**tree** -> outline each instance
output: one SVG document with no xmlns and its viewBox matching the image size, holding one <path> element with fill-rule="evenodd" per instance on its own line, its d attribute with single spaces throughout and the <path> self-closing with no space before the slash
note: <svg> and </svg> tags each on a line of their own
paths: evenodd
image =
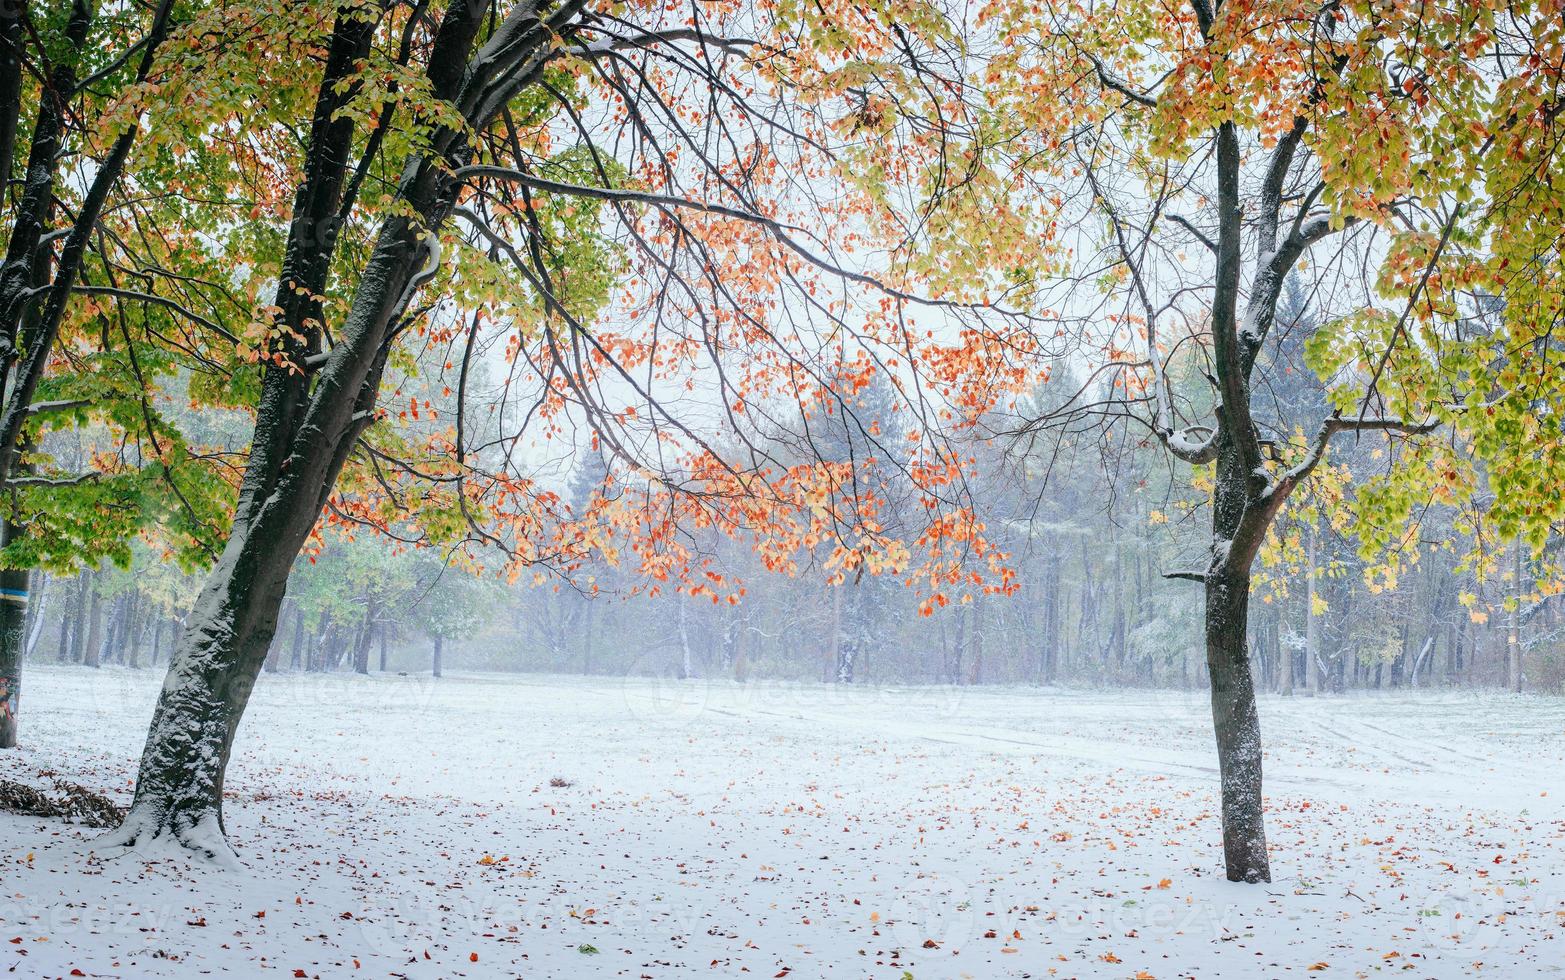
<svg viewBox="0 0 1565 980">
<path fill-rule="evenodd" d="M 950 43 L 944 23 L 921 9 L 918 23 L 874 8 L 778 10 L 767 23 L 718 6 L 690 25 L 659 7 L 594 10 L 578 0 L 496 6 L 457 0 L 438 12 L 416 5 L 285 6 L 276 15 L 313 40 L 321 64 L 296 183 L 275 297 L 255 348 L 261 378 L 254 432 L 228 540 L 182 632 L 148 733 L 132 805 L 114 840 L 125 845 L 165 835 L 217 859 L 229 855 L 221 821 L 224 771 L 250 692 L 274 633 L 292 562 L 321 519 L 373 522 L 387 533 L 402 519 L 423 522 L 430 540 L 504 548 L 512 574 L 573 569 L 587 553 L 619 553 L 624 538 L 654 590 L 673 580 L 693 599 L 730 585 L 681 542 L 682 526 L 714 527 L 768 541 L 779 568 L 809 539 L 837 537 L 830 570 L 903 571 L 909 550 L 875 524 L 842 464 L 784 465 L 747 417 L 789 406 L 803 417 L 834 396 L 807 319 L 826 322 L 865 349 L 857 370 L 906 370 L 929 359 L 946 395 L 920 395 L 926 429 L 939 426 L 941 396 L 968 412 L 980 400 L 965 380 L 977 335 L 947 356 L 908 323 L 910 305 L 960 319 L 963 307 L 909 292 L 901 272 L 883 281 L 848 266 L 838 253 L 846 225 L 892 210 L 866 194 L 844 204 L 791 203 L 801 177 L 825 180 L 836 171 L 831 142 L 865 114 L 851 91 L 871 55 L 912 106 L 946 89 L 924 84 L 937 63 L 916 49 Z M 490 405 L 500 425 L 511 385 L 533 377 L 540 393 L 518 419 L 560 432 L 572 412 L 620 465 L 585 516 L 564 515 L 557 495 L 521 471 L 513 434 L 472 446 L 473 355 L 497 336 L 514 369 Z M 960 497 L 964 460 L 933 436 L 909 453 L 907 467 L 924 498 L 933 568 L 921 581 L 955 581 L 954 569 L 975 559 L 1009 591 L 1011 578 Z M 460 345 L 435 375 L 454 371 L 454 427 L 416 443 L 369 431 L 384 417 L 380 397 L 418 369 L 398 342 Z M 706 378 L 743 448 L 737 457 L 717 453 L 678 400 Z M 381 484 L 387 517 L 333 495 L 351 459 L 350 480 Z M 422 421 L 435 406 L 413 398 L 396 418 Z M 375 443 L 382 437 L 423 455 L 402 461 Z M 410 305 L 428 282 L 439 298 L 422 308 Z M 779 175 L 779 160 L 805 167 Z M 577 142 L 559 151 L 561 129 Z"/>
<path fill-rule="evenodd" d="M 81 75 L 88 51 L 98 42 L 90 3 L 77 0 L 60 23 L 45 23 L 40 33 L 26 2 L 8 4 L 0 18 L 0 179 L 6 186 L 0 204 L 8 204 L 16 137 L 29 103 L 36 106 L 21 192 L 13 207 L 7 207 L 8 231 L 4 263 L 0 267 L 0 491 L 16 483 L 15 462 L 29 415 L 50 409 L 32 400 L 44 373 L 95 224 L 111 186 L 116 181 L 137 131 L 134 125 L 114 136 L 107 156 L 97 161 L 90 187 L 79 203 L 58 258 L 53 253 L 55 234 L 47 231 L 64 161 L 65 132 L 75 97 L 97 77 Z M 7 562 L 0 569 L 0 749 L 16 746 L 25 616 L 30 568 Z M 153 15 L 142 46 L 136 82 L 144 79 L 169 28 L 171 0 L 165 0 Z M 0 523 L 0 547 L 12 544 L 25 530 L 25 524 L 13 516 Z M 61 29 L 60 56 L 52 59 L 41 37 Z M 46 76 L 33 80 L 23 70 L 29 63 L 47 66 Z M 127 61 L 135 52 L 124 50 Z"/>
<path fill-rule="evenodd" d="M 1263 816 L 1261 737 L 1247 637 L 1252 568 L 1274 522 L 1293 493 L 1311 479 L 1335 437 L 1345 433 L 1427 434 L 1446 417 L 1434 388 L 1376 383 L 1428 373 L 1428 356 L 1459 318 L 1423 293 L 1431 271 L 1450 241 L 1456 194 L 1467 179 L 1465 146 L 1450 154 L 1437 135 L 1468 124 L 1431 92 L 1465 98 L 1477 85 L 1477 70 L 1460 59 L 1484 43 L 1493 12 L 1475 9 L 1430 10 L 1420 5 L 1193 0 L 1184 10 L 1137 3 L 1085 8 L 1064 4 L 990 7 L 1003 46 L 986 71 L 1010 124 L 995 149 L 1033 174 L 1038 193 L 1054 203 L 1051 243 L 1067 228 L 1102 246 L 1074 257 L 1049 248 L 1040 259 L 1078 272 L 1040 282 L 1040 301 L 1051 300 L 1114 385 L 1099 401 L 1075 399 L 1052 410 L 1069 425 L 1107 416 L 1139 421 L 1169 456 L 1211 471 L 1210 538 L 1196 569 L 1168 573 L 1202 585 L 1206 657 L 1222 788 L 1224 857 L 1231 881 L 1270 881 Z M 1262 424 L 1256 396 L 1278 360 L 1261 356 L 1278 342 L 1278 314 L 1288 276 L 1303 263 L 1313 283 L 1352 281 L 1378 286 L 1382 301 L 1367 304 L 1349 290 L 1320 292 L 1320 326 L 1308 341 L 1312 364 L 1331 384 L 1331 410 L 1305 439 L 1291 439 L 1292 422 L 1273 431 Z M 1208 398 L 1177 399 L 1170 375 L 1195 362 L 1211 382 Z M 1405 227 L 1385 249 L 1357 231 Z M 1448 46 L 1404 43 L 1433 35 Z M 1357 346 L 1336 342 L 1357 328 Z M 1371 324 L 1377 343 L 1362 343 Z"/>
<path fill-rule="evenodd" d="M 199 61 L 178 57 L 191 40 L 187 29 L 207 11 L 201 2 L 99 5 L 83 1 L 40 8 L 21 0 L 0 12 L 0 176 L 6 183 L 0 206 L 7 235 L 0 280 L 0 486 L 5 527 L 0 547 L 0 686 L 0 748 L 15 745 L 21 658 L 15 619 L 25 612 L 28 579 L 44 568 L 60 573 L 109 561 L 127 563 L 131 538 L 142 529 L 164 524 L 163 544 L 184 563 L 201 563 L 214 549 L 214 526 L 230 494 L 156 398 L 155 379 L 191 367 L 162 337 L 168 319 L 150 307 L 108 310 L 83 296 L 112 295 L 140 302 L 150 297 L 118 285 L 120 245 L 146 232 L 133 217 L 166 205 L 169 170 L 139 139 L 145 131 L 172 125 L 182 106 L 150 101 L 157 88 L 200 74 Z M 24 179 L 13 179 L 17 135 L 29 123 Z M 88 430 L 93 452 L 73 454 L 63 432 Z"/>
<path fill-rule="evenodd" d="M 445 564 L 426 561 L 422 563 L 415 591 L 419 593 L 412 608 L 419 627 L 433 640 L 431 672 L 435 679 L 443 676 L 443 655 L 446 641 L 463 639 L 473 634 L 483 622 L 486 605 L 484 584 L 463 570 Z"/>
</svg>

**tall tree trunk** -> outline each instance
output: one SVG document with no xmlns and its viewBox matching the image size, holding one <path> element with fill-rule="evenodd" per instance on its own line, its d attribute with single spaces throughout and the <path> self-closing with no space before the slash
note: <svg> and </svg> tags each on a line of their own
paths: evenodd
<svg viewBox="0 0 1565 980">
<path fill-rule="evenodd" d="M 985 651 L 984 602 L 981 594 L 974 597 L 972 604 L 972 646 L 973 654 L 968 682 L 973 685 L 982 684 Z"/>
<path fill-rule="evenodd" d="M 0 568 L 0 749 L 13 748 L 17 743 L 22 672 L 26 633 L 25 629 L 28 597 L 29 571 L 24 568 Z M 21 534 L 21 527 L 6 520 L 0 527 L 0 548 Z"/>
<path fill-rule="evenodd" d="M 1248 569 L 1209 579 L 1205 586 L 1206 650 L 1221 783 L 1224 854 L 1229 881 L 1261 882 L 1270 880 L 1263 815 L 1262 786 L 1262 750 L 1259 721 L 1247 645 L 1249 583 Z"/>
<path fill-rule="evenodd" d="M 677 626 L 681 649 L 681 664 L 679 674 L 680 679 L 688 679 L 694 676 L 693 657 L 689 633 L 687 605 L 681 593 L 676 592 L 674 599 L 677 609 Z"/>
<path fill-rule="evenodd" d="M 93 572 L 84 570 L 77 575 L 76 592 L 71 633 L 71 646 L 68 660 L 72 663 L 85 663 L 86 657 L 87 613 L 90 602 L 89 596 L 92 588 Z"/>
<path fill-rule="evenodd" d="M 1058 648 L 1061 599 L 1060 594 L 1060 564 L 1058 560 L 1050 563 L 1044 578 L 1045 600 L 1043 633 L 1039 659 L 1038 679 L 1041 684 L 1049 685 L 1054 683 Z"/>
<path fill-rule="evenodd" d="M 304 623 L 305 617 L 303 608 L 295 602 L 294 613 L 294 626 L 290 656 L 290 670 L 299 670 L 303 665 L 303 659 L 305 650 L 304 631 Z"/>
<path fill-rule="evenodd" d="M 1317 586 L 1317 530 L 1311 526 L 1307 540 L 1308 586 L 1307 591 L 1305 657 L 1305 679 L 1307 693 L 1312 696 L 1318 695 L 1321 689 L 1320 676 L 1320 617 L 1316 614 Z"/>
<path fill-rule="evenodd" d="M 353 659 L 353 663 L 355 672 L 364 675 L 368 675 L 369 667 L 370 653 L 374 627 L 378 611 L 377 603 L 372 599 L 367 604 L 365 616 L 356 640 Z"/>
<path fill-rule="evenodd" d="M 1277 690 L 1282 697 L 1291 697 L 1294 692 L 1294 652 L 1291 635 L 1287 643 L 1282 642 L 1281 634 L 1281 628 L 1279 624 L 1278 667 Z M 1305 616 L 1309 615 L 1308 601 L 1306 598 L 1305 609 Z M 1279 610 L 1279 620 L 1283 611 Z"/>
<path fill-rule="evenodd" d="M 600 617 L 592 600 L 588 600 L 588 605 L 584 611 L 582 633 L 582 665 L 581 670 L 584 675 L 590 675 L 593 671 L 593 657 L 596 634 Z M 725 655 L 728 659 L 728 663 L 723 664 L 725 673 L 731 665 L 731 647 L 725 649 Z"/>
<path fill-rule="evenodd" d="M 968 641 L 967 634 L 967 606 L 958 604 L 956 615 L 956 625 L 954 645 L 951 662 L 947 667 L 947 674 L 946 683 L 953 685 L 961 686 L 963 669 Z"/>
<path fill-rule="evenodd" d="M 838 607 L 845 607 L 845 615 L 840 615 L 837 632 L 838 643 L 835 679 L 838 683 L 854 683 L 864 624 L 863 594 L 859 585 L 845 582 L 834 590 L 838 595 Z M 852 594 L 843 599 L 842 594 L 845 589 L 852 589 Z"/>
<path fill-rule="evenodd" d="M 40 570 L 31 574 L 29 587 L 31 592 L 27 609 L 27 632 L 23 650 L 24 659 L 33 657 L 41 638 L 45 624 L 45 614 L 53 591 L 51 577 Z"/>
<path fill-rule="evenodd" d="M 59 623 L 56 659 L 61 662 L 68 661 L 70 648 L 70 628 L 73 616 L 73 604 L 74 596 L 66 600 L 62 609 Z"/>
<path fill-rule="evenodd" d="M 1523 647 L 1521 638 L 1522 600 L 1527 591 L 1523 584 L 1525 572 L 1524 542 L 1518 537 L 1514 550 L 1514 586 L 1515 606 L 1509 618 L 1507 637 L 1507 689 L 1520 694 L 1523 688 Z"/>
<path fill-rule="evenodd" d="M 384 674 L 388 668 L 388 636 L 390 629 L 390 624 L 383 620 L 378 623 L 378 671 Z"/>
<path fill-rule="evenodd" d="M 124 629 L 128 606 L 128 594 L 122 593 L 113 600 L 108 622 L 97 653 L 98 663 L 114 663 L 123 657 L 123 643 Z"/>
<path fill-rule="evenodd" d="M 437 634 L 434 638 L 432 657 L 432 676 L 439 679 L 442 675 L 443 643 L 444 637 L 441 635 Z"/>
<path fill-rule="evenodd" d="M 89 577 L 87 585 L 88 591 L 88 603 L 86 641 L 83 648 L 83 662 L 85 666 L 96 668 L 100 666 L 102 652 L 100 647 L 102 634 L 101 611 L 101 599 L 97 587 L 101 573 L 94 570 Z"/>
<path fill-rule="evenodd" d="M 125 646 L 127 666 L 133 669 L 139 669 L 140 651 L 144 629 L 143 618 L 143 602 L 139 591 L 132 591 L 131 596 L 131 607 L 127 623 Z"/>
</svg>

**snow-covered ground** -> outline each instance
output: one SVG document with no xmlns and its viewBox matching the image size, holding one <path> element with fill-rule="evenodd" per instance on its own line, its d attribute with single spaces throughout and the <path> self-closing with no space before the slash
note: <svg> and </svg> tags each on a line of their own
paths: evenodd
<svg viewBox="0 0 1565 980">
<path fill-rule="evenodd" d="M 0 970 L 22 976 L 623 977 L 1182 977 L 1560 975 L 1565 965 L 1565 701 L 1469 694 L 1265 701 L 1273 886 L 1240 886 L 1222 879 L 1208 710 L 1199 694 L 1001 689 L 878 689 L 609 678 L 281 676 L 266 676 L 253 699 L 228 780 L 227 828 L 249 870 L 226 873 L 171 859 L 96 854 L 93 832 L 49 820 L 0 816 Z M 23 748 L 0 755 L 0 775 L 36 782 L 42 769 L 127 797 L 160 673 L 34 667 L 25 677 Z"/>
</svg>

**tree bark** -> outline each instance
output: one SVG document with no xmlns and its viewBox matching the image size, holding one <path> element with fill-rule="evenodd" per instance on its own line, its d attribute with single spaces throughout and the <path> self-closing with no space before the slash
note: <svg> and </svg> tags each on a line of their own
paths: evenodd
<svg viewBox="0 0 1565 980">
<path fill-rule="evenodd" d="M 1310 528 L 1307 545 L 1308 581 L 1306 614 L 1305 671 L 1307 693 L 1311 696 L 1318 695 L 1321 691 L 1319 661 L 1320 646 L 1319 637 L 1319 619 L 1315 611 L 1317 592 L 1317 536 L 1315 528 Z"/>
<path fill-rule="evenodd" d="M 356 639 L 353 661 L 355 672 L 364 675 L 368 675 L 371 645 L 376 618 L 378 614 L 377 604 L 372 598 L 366 607 L 365 618 Z"/>
<path fill-rule="evenodd" d="M 1523 649 L 1521 638 L 1522 601 L 1526 591 L 1523 586 L 1525 570 L 1524 557 L 1524 543 L 1519 537 L 1515 543 L 1514 560 L 1514 586 L 1515 606 L 1509 618 L 1507 637 L 1507 686 L 1510 691 L 1520 693 L 1523 688 Z"/>
<path fill-rule="evenodd" d="M 304 663 L 304 610 L 295 602 L 294 615 L 294 625 L 290 656 L 290 670 L 300 669 Z"/>
<path fill-rule="evenodd" d="M 101 576 L 100 572 L 94 571 L 87 578 L 88 598 L 86 641 L 83 648 L 83 662 L 85 666 L 96 668 L 101 665 L 101 638 L 102 634 L 101 599 L 97 588 L 98 580 Z"/>
<path fill-rule="evenodd" d="M 29 571 L 24 568 L 0 568 L 0 750 L 17 746 L 22 671 L 26 640 L 26 615 L 28 599 Z M 0 547 L 14 539 L 22 530 L 16 525 L 7 520 L 0 528 Z"/>
<path fill-rule="evenodd" d="M 131 608 L 125 640 L 125 648 L 128 668 L 139 669 L 139 659 L 144 629 L 143 601 L 139 592 L 132 591 Z"/>
<path fill-rule="evenodd" d="M 102 637 L 97 650 L 97 664 L 116 662 L 116 658 L 122 658 L 123 650 L 122 640 L 124 633 L 124 623 L 127 612 L 128 595 L 122 594 L 115 598 L 111 606 L 107 627 Z"/>
<path fill-rule="evenodd" d="M 92 572 L 84 571 L 78 574 L 76 581 L 76 589 L 68 661 L 72 663 L 86 663 L 86 634 L 87 612 L 92 582 Z"/>
<path fill-rule="evenodd" d="M 434 639 L 432 658 L 432 676 L 439 679 L 442 675 L 443 641 L 443 636 L 437 634 Z"/>
<path fill-rule="evenodd" d="M 1270 882 L 1262 799 L 1262 748 L 1258 714 L 1247 648 L 1249 574 L 1246 570 L 1211 578 L 1205 584 L 1206 650 L 1221 782 L 1224 855 L 1229 881 Z"/>
</svg>

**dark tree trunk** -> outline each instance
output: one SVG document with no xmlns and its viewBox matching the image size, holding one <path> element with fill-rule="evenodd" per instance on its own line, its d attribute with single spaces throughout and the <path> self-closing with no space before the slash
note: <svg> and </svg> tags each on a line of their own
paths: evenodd
<svg viewBox="0 0 1565 980">
<path fill-rule="evenodd" d="M 56 653 L 56 659 L 61 662 L 69 660 L 70 644 L 70 629 L 73 616 L 74 604 L 74 594 L 70 601 L 66 602 L 61 610 L 58 634 L 58 643 Z"/>
<path fill-rule="evenodd" d="M 432 658 L 432 676 L 439 679 L 442 675 L 443 636 L 437 634 L 434 638 Z"/>
<path fill-rule="evenodd" d="M 13 748 L 17 744 L 22 667 L 25 650 L 29 575 L 28 569 L 0 569 L 0 749 Z M 18 526 L 6 520 L 0 530 L 0 548 L 21 532 Z"/>
<path fill-rule="evenodd" d="M 379 655 L 378 662 L 378 670 L 384 674 L 388 668 L 388 645 L 389 623 L 382 621 L 378 626 Z"/>
<path fill-rule="evenodd" d="M 101 609 L 101 598 L 96 587 L 100 574 L 95 571 L 88 576 L 87 587 L 89 591 L 87 618 L 86 641 L 83 647 L 83 662 L 85 666 L 96 668 L 100 666 L 102 634 Z"/>
<path fill-rule="evenodd" d="M 1249 574 L 1235 573 L 1231 578 L 1215 577 L 1205 585 L 1206 651 L 1222 791 L 1224 855 L 1229 880 L 1251 882 L 1270 881 L 1263 816 L 1262 783 L 1262 749 L 1258 714 L 1246 640 L 1249 590 Z"/>
<path fill-rule="evenodd" d="M 1264 824 L 1262 742 L 1248 643 L 1248 617 L 1252 562 L 1268 520 L 1260 520 L 1252 500 L 1254 490 L 1241 448 L 1225 437 L 1218 447 L 1213 502 L 1213 561 L 1204 578 L 1206 663 L 1221 783 L 1223 843 L 1227 878 L 1231 881 L 1255 883 L 1271 881 Z"/>
<path fill-rule="evenodd" d="M 144 632 L 143 613 L 143 603 L 139 592 L 132 592 L 131 609 L 128 619 L 125 645 L 127 664 L 130 668 L 136 669 L 140 666 L 139 661 L 142 638 Z"/>
<path fill-rule="evenodd" d="M 353 657 L 353 665 L 356 673 L 367 675 L 369 671 L 370 653 L 376 614 L 376 604 L 372 601 L 366 609 L 366 615 L 356 638 Z"/>
<path fill-rule="evenodd" d="M 304 610 L 296 604 L 294 611 L 294 626 L 290 658 L 290 670 L 299 670 L 303 664 L 304 650 Z"/>
<path fill-rule="evenodd" d="M 27 0 L 13 0 L 0 13 L 0 186 L 9 186 L 13 173 L 15 141 L 22 110 L 22 71 L 24 44 L 23 25 L 28 5 Z"/>
<path fill-rule="evenodd" d="M 128 601 L 128 594 L 122 594 L 115 598 L 111 606 L 108 622 L 97 651 L 97 664 L 114 663 L 123 657 L 123 640 Z"/>
</svg>

